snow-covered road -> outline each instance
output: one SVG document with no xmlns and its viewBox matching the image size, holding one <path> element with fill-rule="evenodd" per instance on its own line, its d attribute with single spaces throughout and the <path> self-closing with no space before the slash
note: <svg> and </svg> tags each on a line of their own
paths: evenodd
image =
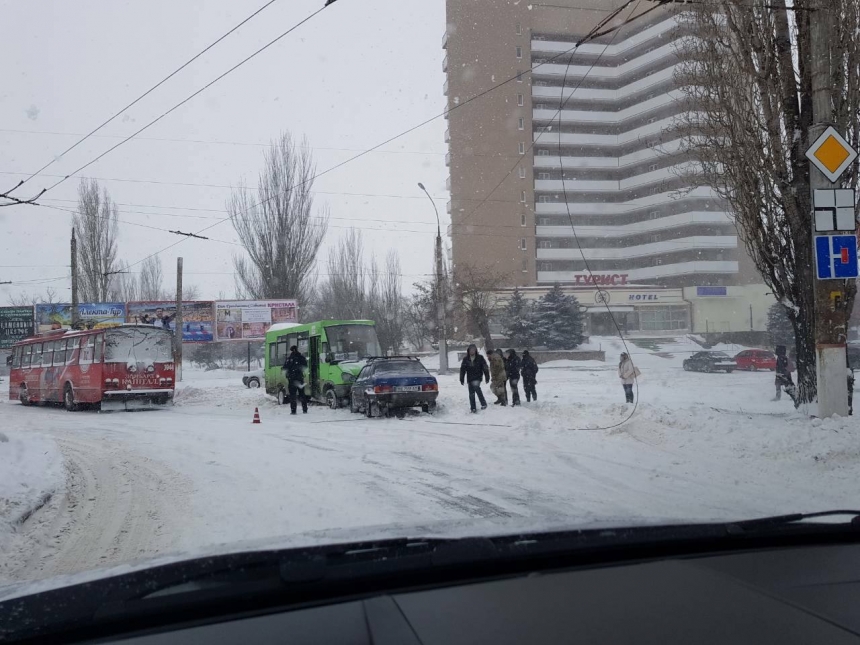
<svg viewBox="0 0 860 645">
<path fill-rule="evenodd" d="M 313 407 L 308 415 L 291 416 L 262 391 L 243 388 L 236 374 L 187 373 L 174 408 L 146 412 L 101 414 L 46 408 L 26 409 L 15 403 L 0 403 L 0 416 L 11 437 L 30 434 L 54 439 L 65 460 L 67 486 L 20 528 L 11 547 L 4 552 L 6 581 L 49 577 L 173 553 L 190 553 L 220 545 L 301 535 L 300 541 L 311 541 L 315 532 L 387 525 L 460 526 L 467 522 L 533 528 L 617 520 L 733 518 L 855 505 L 860 462 L 855 419 L 810 420 L 795 412 L 788 401 L 772 402 L 772 374 L 688 374 L 673 360 L 642 358 L 641 402 L 633 420 L 619 428 L 604 430 L 629 414 L 613 370 L 544 369 L 539 376 L 540 402 L 513 409 L 493 408 L 479 415 L 469 415 L 465 391 L 453 376 L 441 377 L 440 411 L 433 416 L 370 420 L 346 411 Z M 262 425 L 251 425 L 254 406 L 260 407 Z"/>
</svg>

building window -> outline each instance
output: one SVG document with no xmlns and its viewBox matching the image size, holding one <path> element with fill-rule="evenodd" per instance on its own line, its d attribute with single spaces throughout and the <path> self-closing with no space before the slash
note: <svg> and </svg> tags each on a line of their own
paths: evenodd
<svg viewBox="0 0 860 645">
<path fill-rule="evenodd" d="M 661 189 L 660 186 L 655 186 L 650 189 L 650 194 L 653 195 L 659 194 Z"/>
<path fill-rule="evenodd" d="M 543 226 L 547 226 L 551 225 L 551 222 L 550 218 L 539 218 L 538 221 L 538 225 Z"/>
<path fill-rule="evenodd" d="M 542 195 L 538 197 L 538 202 L 543 203 L 549 203 L 550 201 L 550 196 L 546 195 Z"/>
<path fill-rule="evenodd" d="M 522 35 L 523 31 L 522 29 L 522 25 L 519 23 L 517 23 L 515 27 L 515 31 L 516 35 Z"/>
<path fill-rule="evenodd" d="M 539 270 L 542 271 L 551 271 L 552 269 L 552 264 L 547 262 L 543 262 L 539 264 Z"/>
<path fill-rule="evenodd" d="M 521 191 L 521 199 L 519 200 L 523 203 L 526 203 L 526 191 L 522 190 L 524 191 Z"/>
<path fill-rule="evenodd" d="M 538 173 L 539 180 L 548 180 L 551 178 L 551 174 L 548 172 L 542 172 Z"/>
<path fill-rule="evenodd" d="M 522 48 L 521 46 L 516 46 L 516 58 L 518 59 L 522 59 L 523 55 Z"/>
<path fill-rule="evenodd" d="M 680 307 L 661 308 L 655 307 L 641 307 L 638 310 L 641 331 L 679 330 L 688 328 L 688 312 L 686 308 Z"/>
<path fill-rule="evenodd" d="M 654 259 L 654 266 L 661 266 L 663 263 L 663 259 L 658 257 Z"/>
<path fill-rule="evenodd" d="M 544 104 L 536 104 L 535 107 L 536 110 L 542 110 L 546 109 L 546 105 Z"/>
<path fill-rule="evenodd" d="M 648 120 L 649 125 L 655 123 L 656 119 L 656 117 L 653 117 Z"/>
<path fill-rule="evenodd" d="M 526 73 L 522 70 L 519 70 L 517 76 L 517 81 L 518 83 L 522 83 L 523 82 L 523 78 L 525 74 Z"/>
<path fill-rule="evenodd" d="M 540 249 L 548 249 L 553 248 L 552 241 L 548 240 L 541 240 L 538 245 Z"/>
<path fill-rule="evenodd" d="M 524 142 L 520 142 L 518 146 L 518 150 L 521 155 L 525 154 L 525 144 Z"/>
<path fill-rule="evenodd" d="M 519 166 L 519 176 L 522 180 L 526 178 L 526 168 L 523 166 Z"/>
<path fill-rule="evenodd" d="M 520 106 L 524 106 L 524 95 L 518 93 L 517 96 L 517 105 Z"/>
<path fill-rule="evenodd" d="M 656 171 L 658 167 L 658 165 L 656 164 L 651 164 L 648 168 L 649 171 Z"/>
<path fill-rule="evenodd" d="M 654 243 L 659 242 L 660 240 L 660 236 L 656 234 L 652 234 L 654 235 L 651 235 L 651 242 Z"/>
<path fill-rule="evenodd" d="M 520 241 L 520 250 L 524 251 L 527 250 L 526 239 L 527 238 L 521 238 Z"/>
<path fill-rule="evenodd" d="M 538 151 L 538 156 L 548 156 L 550 155 L 550 151 L 547 149 L 541 149 L 539 150 Z"/>
<path fill-rule="evenodd" d="M 649 213 L 649 219 L 651 219 L 653 220 L 658 218 L 659 216 L 659 212 L 657 211 L 653 211 Z"/>
<path fill-rule="evenodd" d="M 527 224 L 526 214 L 522 212 L 521 217 L 521 226 L 525 227 Z"/>
<path fill-rule="evenodd" d="M 518 120 L 518 129 L 520 130 L 524 130 L 524 118 L 522 117 L 521 116 Z"/>
<path fill-rule="evenodd" d="M 526 258 L 524 258 L 522 264 L 522 272 L 526 273 L 527 271 L 528 273 L 528 259 Z"/>
</svg>

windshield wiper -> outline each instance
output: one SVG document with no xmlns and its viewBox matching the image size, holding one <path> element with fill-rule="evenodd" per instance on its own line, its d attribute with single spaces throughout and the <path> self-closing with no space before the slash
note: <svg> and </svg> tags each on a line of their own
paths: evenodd
<svg viewBox="0 0 860 645">
<path fill-rule="evenodd" d="M 809 513 L 797 513 L 764 517 L 727 523 L 726 526 L 728 531 L 733 533 L 793 525 L 810 519 L 845 516 L 852 516 L 847 522 L 833 523 L 838 526 L 848 526 L 860 528 L 860 510 L 849 510 L 835 509 L 831 510 Z"/>
</svg>

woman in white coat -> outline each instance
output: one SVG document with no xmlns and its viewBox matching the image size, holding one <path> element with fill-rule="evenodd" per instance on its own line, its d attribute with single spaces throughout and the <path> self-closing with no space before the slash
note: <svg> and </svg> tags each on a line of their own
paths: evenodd
<svg viewBox="0 0 860 645">
<path fill-rule="evenodd" d="M 618 370 L 619 377 L 622 381 L 623 386 L 627 403 L 634 403 L 634 398 L 633 387 L 636 378 L 640 376 L 641 372 L 635 366 L 629 355 L 626 352 L 621 354 Z"/>
</svg>

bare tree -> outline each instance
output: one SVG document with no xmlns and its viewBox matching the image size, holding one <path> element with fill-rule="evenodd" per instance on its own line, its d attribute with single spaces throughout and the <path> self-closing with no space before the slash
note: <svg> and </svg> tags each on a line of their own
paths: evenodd
<svg viewBox="0 0 860 645">
<path fill-rule="evenodd" d="M 377 335 L 382 349 L 397 354 L 404 344 L 406 333 L 406 326 L 404 317 L 405 309 L 405 304 L 402 291 L 401 267 L 398 253 L 394 250 L 390 250 L 386 258 L 384 269 L 377 270 L 375 261 L 372 262 L 371 280 L 372 279 L 369 299 L 372 318 L 376 323 Z"/>
<path fill-rule="evenodd" d="M 159 300 L 164 296 L 163 279 L 163 272 L 160 258 L 154 255 L 147 258 L 142 262 L 139 277 L 140 300 Z"/>
<path fill-rule="evenodd" d="M 816 19 L 828 19 L 834 123 L 855 148 L 860 142 L 860 46 L 860 4 L 855 0 L 830 0 L 826 3 L 794 0 L 792 12 L 779 6 L 784 0 L 705 0 L 685 6 L 682 21 L 692 34 L 679 49 L 682 61 L 678 74 L 691 110 L 679 119 L 679 131 L 674 133 L 701 164 L 693 173 L 699 184 L 709 186 L 732 207 L 739 236 L 764 280 L 784 307 L 795 330 L 800 401 L 809 402 L 816 398 L 814 334 L 814 286 L 809 269 L 813 261 L 811 232 L 808 161 L 804 157 L 812 122 L 812 78 L 810 62 L 810 11 L 820 11 Z M 857 285 L 853 281 L 833 282 L 833 288 L 842 292 L 847 313 L 851 310 Z M 856 187 L 858 170 L 855 164 L 843 184 Z"/>
<path fill-rule="evenodd" d="M 413 284 L 414 291 L 404 302 L 403 318 L 405 326 L 404 332 L 406 339 L 416 349 L 422 348 L 426 343 L 438 341 L 437 307 L 438 293 L 435 279 L 419 282 Z"/>
<path fill-rule="evenodd" d="M 51 287 L 47 287 L 44 294 L 31 294 L 23 292 L 15 296 L 9 296 L 8 300 L 8 304 L 12 306 L 31 306 L 37 304 L 56 304 L 61 302 L 57 294 L 55 289 Z"/>
<path fill-rule="evenodd" d="M 369 302 L 367 266 L 365 261 L 363 241 L 361 232 L 355 229 L 349 229 L 330 253 L 327 262 L 327 273 L 316 294 L 314 310 L 317 318 L 324 319 L 356 320 L 369 318 L 371 313 Z"/>
<path fill-rule="evenodd" d="M 315 169 L 310 149 L 306 141 L 296 148 L 288 134 L 283 134 L 271 146 L 265 155 L 264 170 L 260 173 L 256 195 L 242 187 L 234 192 L 227 204 L 228 213 L 248 256 L 234 258 L 238 294 L 258 298 L 297 298 L 303 307 L 313 287 L 313 268 L 319 248 L 327 230 L 328 214 L 326 209 L 314 209 L 312 192 Z"/>
<path fill-rule="evenodd" d="M 121 260 L 119 263 L 119 268 L 117 273 L 113 275 L 110 288 L 109 300 L 114 301 L 127 302 L 141 300 L 140 291 L 140 282 L 136 274 L 131 271 L 127 261 Z"/>
<path fill-rule="evenodd" d="M 509 282 L 509 276 L 495 273 L 488 269 L 483 269 L 470 265 L 460 265 L 455 268 L 455 291 L 459 305 L 470 333 L 482 337 L 487 352 L 493 351 L 494 345 L 491 335 L 490 326 L 491 317 L 499 310 L 501 301 L 497 291 Z"/>
<path fill-rule="evenodd" d="M 80 300 L 84 302 L 104 302 L 109 299 L 111 284 L 114 279 L 112 273 L 118 269 L 117 261 L 118 213 L 106 189 L 101 190 L 97 181 L 93 179 L 82 179 L 79 186 L 77 211 L 73 218 L 73 224 L 77 238 L 78 260 L 78 280 Z"/>
</svg>

